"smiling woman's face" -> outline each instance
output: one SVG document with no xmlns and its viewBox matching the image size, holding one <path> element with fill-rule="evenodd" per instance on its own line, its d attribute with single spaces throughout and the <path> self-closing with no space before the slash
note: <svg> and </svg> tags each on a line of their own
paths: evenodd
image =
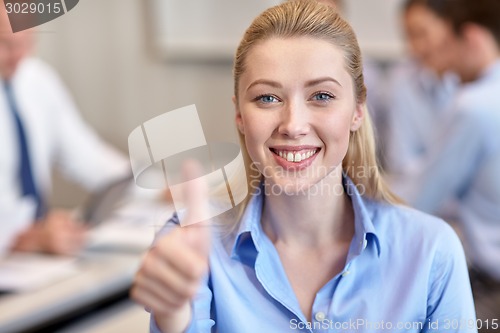
<svg viewBox="0 0 500 333">
<path fill-rule="evenodd" d="M 268 181 L 290 191 L 307 188 L 317 183 L 342 163 L 348 147 L 350 131 L 357 130 L 361 124 L 363 116 L 362 107 L 355 102 L 353 82 L 345 67 L 343 53 L 336 47 L 327 41 L 306 37 L 298 38 L 272 38 L 256 45 L 251 49 L 245 62 L 246 66 L 239 82 L 236 106 L 236 121 L 238 129 L 243 133 L 249 155 L 256 166 Z"/>
</svg>

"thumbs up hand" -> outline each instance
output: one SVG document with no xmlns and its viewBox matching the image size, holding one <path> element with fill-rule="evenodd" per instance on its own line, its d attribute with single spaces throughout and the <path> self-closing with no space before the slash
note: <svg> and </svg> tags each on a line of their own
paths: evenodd
<svg viewBox="0 0 500 333">
<path fill-rule="evenodd" d="M 208 269 L 208 258 L 210 250 L 210 231 L 205 222 L 195 223 L 201 221 L 203 217 L 208 215 L 207 185 L 203 181 L 185 182 L 184 199 L 187 209 L 187 214 L 183 221 L 188 226 L 176 228 L 159 240 L 153 248 L 146 254 L 136 275 L 131 294 L 133 299 L 150 309 L 154 313 L 157 325 L 164 332 L 183 332 L 188 326 L 191 319 L 191 310 L 190 303 L 197 291 L 201 279 Z M 201 176 L 199 164 L 189 161 L 183 167 L 184 180 L 193 179 Z"/>
</svg>

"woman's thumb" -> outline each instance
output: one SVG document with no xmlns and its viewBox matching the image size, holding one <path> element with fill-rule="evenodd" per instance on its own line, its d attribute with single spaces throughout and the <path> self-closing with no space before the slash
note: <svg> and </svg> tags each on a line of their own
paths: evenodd
<svg viewBox="0 0 500 333">
<path fill-rule="evenodd" d="M 183 196 L 187 211 L 186 215 L 181 223 L 186 230 L 187 241 L 203 253 L 208 255 L 210 248 L 210 230 L 208 218 L 210 217 L 208 203 L 208 187 L 206 182 L 203 177 L 202 168 L 200 164 L 192 159 L 183 164 L 184 191 Z"/>
</svg>

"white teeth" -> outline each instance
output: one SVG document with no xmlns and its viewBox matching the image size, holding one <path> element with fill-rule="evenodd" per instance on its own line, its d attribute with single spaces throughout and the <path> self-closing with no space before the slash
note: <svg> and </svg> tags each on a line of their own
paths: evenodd
<svg viewBox="0 0 500 333">
<path fill-rule="evenodd" d="M 301 153 L 297 152 L 285 151 L 279 151 L 275 152 L 282 158 L 285 159 L 290 162 L 300 162 L 309 158 L 315 154 L 315 153 L 319 150 L 315 149 L 313 150 L 309 150 Z"/>
</svg>

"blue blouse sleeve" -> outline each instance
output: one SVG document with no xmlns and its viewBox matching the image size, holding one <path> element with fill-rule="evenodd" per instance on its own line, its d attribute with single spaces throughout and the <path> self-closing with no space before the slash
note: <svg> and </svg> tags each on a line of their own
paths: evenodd
<svg viewBox="0 0 500 333">
<path fill-rule="evenodd" d="M 433 260 L 430 281 L 428 296 L 427 321 L 424 326 L 423 332 L 477 332 L 475 311 L 470 284 L 468 277 L 468 271 L 465 257 L 461 243 L 458 237 L 449 225 L 445 225 L 445 232 L 441 233 L 440 243 Z"/>
</svg>

